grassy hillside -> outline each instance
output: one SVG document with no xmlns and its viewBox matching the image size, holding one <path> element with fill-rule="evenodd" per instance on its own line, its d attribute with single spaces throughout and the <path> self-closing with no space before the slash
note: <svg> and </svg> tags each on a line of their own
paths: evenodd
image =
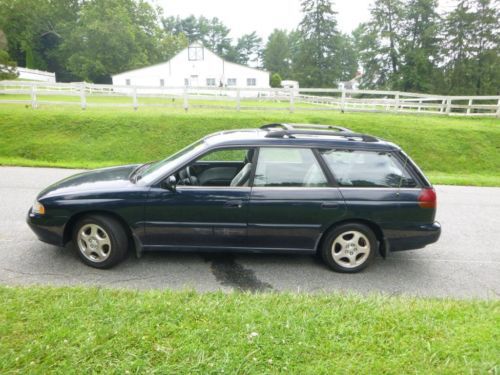
<svg viewBox="0 0 500 375">
<path fill-rule="evenodd" d="M 74 373 L 75 369 L 80 373 L 153 373 L 166 374 L 221 373 L 236 374 L 287 373 L 306 374 L 361 373 L 365 374 L 436 373 L 458 374 L 469 373 L 497 373 L 500 355 L 499 334 L 499 301 L 466 301 L 373 296 L 341 295 L 206 293 L 159 291 L 142 292 L 107 290 L 91 288 L 0 288 L 0 373 Z"/>
<path fill-rule="evenodd" d="M 373 134 L 397 143 L 412 156 L 434 183 L 500 186 L 500 123 L 498 119 L 354 113 L 324 112 L 300 112 L 296 113 L 251 111 L 241 112 L 196 109 L 186 113 L 180 110 L 155 108 L 141 109 L 136 112 L 129 108 L 93 108 L 83 111 L 73 107 L 44 106 L 36 110 L 19 105 L 0 105 L 0 164 L 9 165 L 73 167 L 89 168 L 160 159 L 207 134 L 226 129 L 256 127 L 269 122 L 303 122 L 337 124 L 362 132 Z"/>
</svg>

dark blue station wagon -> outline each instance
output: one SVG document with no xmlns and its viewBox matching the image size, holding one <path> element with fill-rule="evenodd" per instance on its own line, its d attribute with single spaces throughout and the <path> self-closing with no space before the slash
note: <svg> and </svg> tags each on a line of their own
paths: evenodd
<svg viewBox="0 0 500 375">
<path fill-rule="evenodd" d="M 384 257 L 391 251 L 421 248 L 438 240 L 441 231 L 439 223 L 435 222 L 436 196 L 434 189 L 415 163 L 397 145 L 372 136 L 356 133 L 344 128 L 329 125 L 269 124 L 257 129 L 225 131 L 209 135 L 167 158 L 157 162 L 100 169 L 71 176 L 43 190 L 28 213 L 28 223 L 40 240 L 62 247 L 71 240 L 84 263 L 97 268 L 109 268 L 122 260 L 130 248 L 134 248 L 137 255 L 153 250 L 318 253 L 334 271 L 355 272 L 367 267 L 379 251 Z"/>
</svg>

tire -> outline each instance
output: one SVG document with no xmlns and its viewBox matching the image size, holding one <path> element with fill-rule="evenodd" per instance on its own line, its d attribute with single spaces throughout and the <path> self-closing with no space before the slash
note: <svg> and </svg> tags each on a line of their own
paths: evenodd
<svg viewBox="0 0 500 375">
<path fill-rule="evenodd" d="M 371 229 L 363 224 L 355 223 L 349 223 L 334 228 L 327 234 L 320 250 L 323 261 L 334 271 L 345 273 L 355 273 L 364 269 L 372 262 L 375 257 L 378 243 L 375 235 Z"/>
<path fill-rule="evenodd" d="M 117 264 L 125 258 L 128 250 L 128 240 L 126 232 L 122 225 L 116 220 L 108 216 L 95 214 L 86 216 L 77 222 L 74 228 L 73 235 L 73 242 L 76 250 L 79 256 L 84 263 L 92 267 L 102 269 L 110 268 Z"/>
</svg>

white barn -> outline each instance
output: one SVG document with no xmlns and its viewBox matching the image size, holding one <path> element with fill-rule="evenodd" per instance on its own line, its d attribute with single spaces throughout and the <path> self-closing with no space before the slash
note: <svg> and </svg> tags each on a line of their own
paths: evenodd
<svg viewBox="0 0 500 375">
<path fill-rule="evenodd" d="M 149 86 L 158 87 L 198 87 L 202 88 L 209 87 L 246 88 L 269 88 L 269 72 L 226 61 L 198 42 L 191 44 L 168 61 L 151 66 L 124 72 L 112 76 L 113 85 Z"/>
</svg>

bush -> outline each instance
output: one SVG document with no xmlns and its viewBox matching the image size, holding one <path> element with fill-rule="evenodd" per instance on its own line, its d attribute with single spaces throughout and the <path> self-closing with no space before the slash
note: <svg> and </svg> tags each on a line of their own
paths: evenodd
<svg viewBox="0 0 500 375">
<path fill-rule="evenodd" d="M 282 79 L 280 75 L 277 73 L 273 73 L 270 80 L 270 86 L 274 88 L 281 87 L 281 83 Z"/>
</svg>

